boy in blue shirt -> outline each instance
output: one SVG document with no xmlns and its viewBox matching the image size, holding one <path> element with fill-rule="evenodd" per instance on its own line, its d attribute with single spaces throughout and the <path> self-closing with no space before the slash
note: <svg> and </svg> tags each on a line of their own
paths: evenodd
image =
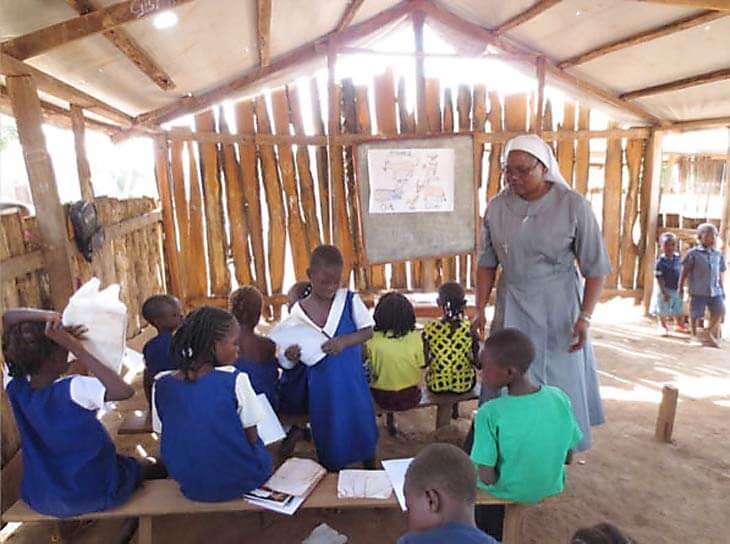
<svg viewBox="0 0 730 544">
<path fill-rule="evenodd" d="M 143 352 L 145 363 L 145 368 L 143 376 L 143 386 L 148 405 L 151 406 L 151 397 L 152 385 L 157 374 L 164 371 L 174 370 L 176 367 L 171 355 L 170 348 L 173 332 L 181 325 L 183 316 L 180 302 L 173 296 L 164 294 L 150 296 L 142 305 L 142 317 L 157 330 L 158 334 L 147 342 L 143 348 Z"/>
<path fill-rule="evenodd" d="M 690 344 L 695 345 L 702 345 L 696 338 L 698 321 L 704 317 L 705 309 L 709 309 L 710 314 L 709 333 L 709 340 L 716 347 L 720 347 L 720 323 L 725 314 L 724 298 L 725 298 L 722 275 L 726 270 L 726 264 L 723 255 L 714 248 L 717 232 L 715 225 L 710 223 L 705 223 L 698 226 L 697 233 L 699 244 L 688 251 L 682 262 L 682 269 L 679 282 L 679 289 L 681 294 L 687 281 L 690 300 L 690 321 L 691 333 Z"/>
<path fill-rule="evenodd" d="M 450 543 L 471 544 L 498 544 L 498 542 L 475 527 L 474 506 L 476 498 L 476 469 L 466 454 L 455 446 L 441 443 L 429 445 L 419 453 L 409 466 L 405 476 L 404 490 L 408 514 L 409 532 L 398 540 L 398 544 L 435 544 Z"/>
<path fill-rule="evenodd" d="M 496 497 L 520 503 L 534 503 L 563 491 L 565 482 L 564 464 L 569 461 L 571 450 L 583 437 L 573 413 L 571 403 L 566 394 L 556 387 L 536 384 L 529 379 L 527 371 L 535 355 L 534 346 L 528 337 L 518 329 L 506 328 L 495 333 L 486 340 L 480 355 L 482 382 L 495 391 L 507 386 L 509 394 L 484 403 L 475 416 L 475 431 L 471 457 L 478 470 L 478 486 Z M 495 538 L 501 538 L 504 513 L 504 506 L 477 506 L 476 519 L 477 525 Z"/>
<path fill-rule="evenodd" d="M 663 336 L 669 336 L 668 319 L 675 318 L 677 329 L 683 330 L 683 303 L 678 291 L 678 286 L 681 267 L 680 255 L 676 253 L 677 245 L 677 237 L 669 232 L 665 232 L 660 237 L 659 241 L 663 254 L 657 258 L 655 266 L 655 276 L 659 289 L 655 293 L 652 309 L 652 313 L 659 318 Z"/>
</svg>

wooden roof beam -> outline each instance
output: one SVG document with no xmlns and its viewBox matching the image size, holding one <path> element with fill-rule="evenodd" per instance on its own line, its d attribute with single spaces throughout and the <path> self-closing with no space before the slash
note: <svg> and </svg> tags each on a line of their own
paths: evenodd
<svg viewBox="0 0 730 544">
<path fill-rule="evenodd" d="M 730 116 L 696 119 L 673 122 L 668 128 L 668 130 L 682 132 L 686 131 L 706 129 L 725 127 L 730 128 Z"/>
<path fill-rule="evenodd" d="M 653 40 L 701 25 L 709 23 L 717 19 L 729 15 L 725 11 L 706 11 L 653 28 L 622 39 L 607 43 L 558 63 L 558 67 L 562 69 L 585 63 L 607 54 Z"/>
<path fill-rule="evenodd" d="M 533 19 L 560 2 L 562 0 L 539 0 L 528 9 L 514 16 L 493 29 L 493 32 L 497 35 L 502 34 Z"/>
<path fill-rule="evenodd" d="M 350 0 L 342 16 L 337 24 L 335 28 L 335 33 L 339 33 L 349 26 L 357 12 L 364 2 L 364 0 Z"/>
<path fill-rule="evenodd" d="M 623 100 L 632 100 L 643 97 L 653 95 L 680 90 L 687 88 L 730 79 L 730 68 L 726 68 L 709 72 L 661 84 L 648 87 L 625 93 L 619 96 Z"/>
<path fill-rule="evenodd" d="M 269 65 L 271 60 L 270 49 L 270 42 L 272 15 L 272 7 L 271 0 L 256 0 L 257 26 L 257 41 L 260 67 L 265 67 Z"/>
<path fill-rule="evenodd" d="M 175 89 L 176 85 L 170 76 L 123 28 L 115 28 L 102 32 L 103 36 L 122 52 L 132 63 L 161 89 L 166 91 Z M 103 9 L 98 0 L 66 0 L 69 5 L 82 15 Z"/>
<path fill-rule="evenodd" d="M 641 1 L 660 4 L 688 7 L 703 9 L 710 9 L 730 11 L 730 0 L 639 0 Z"/>
</svg>

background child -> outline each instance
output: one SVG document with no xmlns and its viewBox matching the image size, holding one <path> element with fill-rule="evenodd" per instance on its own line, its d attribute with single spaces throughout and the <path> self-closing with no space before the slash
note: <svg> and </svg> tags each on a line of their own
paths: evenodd
<svg viewBox="0 0 730 544">
<path fill-rule="evenodd" d="M 297 415 L 308 414 L 307 383 L 306 366 L 300 362 L 290 369 L 283 369 L 279 381 L 278 389 L 280 402 L 279 411 L 284 414 Z M 310 294 L 311 290 L 311 285 L 309 281 L 298 281 L 289 290 L 287 294 L 288 302 L 288 312 L 291 313 L 292 309 L 296 303 Z"/>
<path fill-rule="evenodd" d="M 393 291 L 382 296 L 375 307 L 374 316 L 375 325 L 373 337 L 366 342 L 366 353 L 370 363 L 372 372 L 371 392 L 374 399 L 381 408 L 388 411 L 387 418 L 388 429 L 391 435 L 396 435 L 396 430 L 392 412 L 406 410 L 418 405 L 421 397 L 420 382 L 424 361 L 423 344 L 420 331 L 414 330 L 416 322 L 414 308 L 408 299 L 400 293 Z"/>
<path fill-rule="evenodd" d="M 522 503 L 532 503 L 563 491 L 565 478 L 564 465 L 568 459 L 570 450 L 581 440 L 582 434 L 574 417 L 569 397 L 556 387 L 532 384 L 526 373 L 535 355 L 534 348 L 529 338 L 519 330 L 507 328 L 499 331 L 488 338 L 481 353 L 482 371 L 482 382 L 494 390 L 507 386 L 509 394 L 484 403 L 475 416 L 475 433 L 471 457 L 478 468 L 478 485 L 494 496 Z M 504 506 L 477 507 L 477 525 L 496 538 L 501 539 Z"/>
<path fill-rule="evenodd" d="M 231 294 L 230 299 L 231 312 L 239 323 L 240 332 L 239 339 L 239 355 L 234 365 L 239 370 L 247 374 L 254 390 L 258 394 L 265 394 L 273 408 L 277 411 L 279 404 L 279 396 L 277 388 L 279 379 L 278 366 L 276 359 L 276 344 L 271 340 L 256 333 L 255 329 L 259 322 L 263 305 L 263 298 L 260 292 L 253 286 L 247 286 L 238 289 Z"/>
<path fill-rule="evenodd" d="M 355 461 L 364 461 L 367 467 L 373 466 L 378 435 L 372 400 L 362 365 L 362 344 L 372 336 L 373 320 L 364 304 L 356 294 L 339 287 L 342 275 L 343 261 L 340 251 L 335 246 L 321 245 L 312 252 L 308 274 L 312 287 L 311 293 L 292 307 L 292 315 L 330 338 L 321 347 L 327 356 L 307 370 L 310 424 L 319 460 L 328 470 L 336 471 Z M 298 345 L 286 348 L 286 358 L 297 364 L 301 351 Z"/>
<path fill-rule="evenodd" d="M 726 270 L 724 256 L 714 248 L 717 235 L 717 229 L 714 224 L 705 223 L 698 226 L 697 233 L 699 244 L 688 251 L 682 262 L 682 269 L 679 282 L 680 294 L 684 289 L 685 282 L 689 282 L 691 343 L 695 345 L 701 345 L 696 336 L 698 321 L 704 318 L 705 308 L 709 309 L 710 314 L 709 333 L 709 339 L 718 348 L 720 341 L 720 323 L 725 313 L 724 300 L 725 296 L 722 280 L 722 275 Z"/>
<path fill-rule="evenodd" d="M 156 329 L 158 334 L 147 342 L 142 349 L 145 361 L 145 369 L 143 375 L 143 387 L 148 406 L 151 406 L 151 394 L 152 386 L 155 376 L 161 372 L 175 369 L 175 365 L 171 357 L 170 348 L 173 333 L 179 326 L 182 321 L 182 311 L 178 299 L 170 295 L 162 294 L 150 297 L 142 304 L 142 317 Z"/>
<path fill-rule="evenodd" d="M 495 540 L 475 527 L 474 508 L 476 497 L 476 475 L 474 466 L 467 455 L 461 449 L 449 444 L 431 444 L 422 450 L 409 465 L 405 477 L 404 490 L 408 515 L 409 533 L 398 540 L 398 544 L 436 544 L 449 543 L 472 544 L 498 544 Z"/>
<path fill-rule="evenodd" d="M 222 309 L 204 306 L 190 312 L 174 335 L 171 349 L 178 371 L 161 373 L 155 381 L 153 392 L 153 427 L 161 436 L 161 452 L 170 474 L 180 485 L 182 493 L 194 501 L 223 501 L 238 498 L 263 484 L 271 474 L 272 466 L 271 456 L 258 436 L 256 426 L 263 414 L 247 375 L 230 366 L 237 359 L 239 347 L 239 327 L 233 316 Z"/>
<path fill-rule="evenodd" d="M 677 251 L 677 237 L 673 234 L 668 232 L 662 234 L 659 240 L 663 254 L 658 257 L 655 264 L 655 276 L 659 289 L 655 291 L 652 313 L 658 316 L 662 330 L 663 335 L 669 335 L 668 318 L 674 318 L 678 330 L 683 327 L 683 305 L 682 300 L 678 293 L 678 286 L 681 267 L 681 259 Z"/>
<path fill-rule="evenodd" d="M 142 464 L 133 458 L 117 454 L 114 444 L 95 413 L 107 402 L 129 399 L 135 391 L 112 370 L 101 363 L 83 347 L 80 341 L 85 330 L 81 327 L 62 327 L 59 315 L 54 312 L 26 309 L 8 310 L 3 316 L 3 354 L 8 366 L 9 376 L 5 376 L 5 385 L 20 435 L 23 459 L 22 499 L 39 513 L 60 517 L 66 517 L 113 508 L 125 502 L 139 485 L 143 477 Z M 68 368 L 69 351 L 95 376 L 61 376 Z"/>
<path fill-rule="evenodd" d="M 580 529 L 574 534 L 571 540 L 571 544 L 633 544 L 633 540 L 622 533 L 618 528 L 611 524 L 607 523 L 601 523 L 592 527 Z"/>
<path fill-rule="evenodd" d="M 466 299 L 464 289 L 457 282 L 446 282 L 439 287 L 437 303 L 444 315 L 440 320 L 428 322 L 423 330 L 423 339 L 425 359 L 428 370 L 426 376 L 426 383 L 430 391 L 437 393 L 452 393 L 459 394 L 469 392 L 476 385 L 476 373 L 475 366 L 478 362 L 479 339 L 472 330 L 469 320 L 465 318 Z M 458 417 L 458 404 L 452 406 L 452 417 Z"/>
</svg>

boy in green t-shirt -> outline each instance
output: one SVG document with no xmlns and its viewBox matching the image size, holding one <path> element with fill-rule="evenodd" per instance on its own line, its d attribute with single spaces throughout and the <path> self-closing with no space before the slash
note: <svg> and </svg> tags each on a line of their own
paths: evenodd
<svg viewBox="0 0 730 544">
<path fill-rule="evenodd" d="M 478 486 L 497 497 L 521 503 L 534 503 L 563 491 L 565 479 L 564 463 L 569 462 L 571 450 L 583 437 L 574 417 L 570 400 L 559 388 L 531 383 L 526 373 L 535 355 L 533 344 L 525 334 L 516 329 L 507 328 L 499 331 L 487 339 L 480 355 L 482 383 L 494 389 L 507 387 L 509 395 L 485 402 L 475 416 L 475 432 L 471 458 L 478 468 Z M 505 507 L 477 507 L 476 515 L 477 525 L 492 536 L 500 540 Z"/>
</svg>

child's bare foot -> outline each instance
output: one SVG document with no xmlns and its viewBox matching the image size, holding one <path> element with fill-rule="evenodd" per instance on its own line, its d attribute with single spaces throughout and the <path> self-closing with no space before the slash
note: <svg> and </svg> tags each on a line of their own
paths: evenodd
<svg viewBox="0 0 730 544">
<path fill-rule="evenodd" d="M 711 344 L 715 347 L 721 347 L 720 342 L 720 330 L 718 324 L 708 331 L 708 338 Z"/>
<path fill-rule="evenodd" d="M 390 436 L 395 437 L 397 434 L 397 429 L 395 424 L 394 415 L 391 411 L 386 414 L 386 427 Z"/>
</svg>

